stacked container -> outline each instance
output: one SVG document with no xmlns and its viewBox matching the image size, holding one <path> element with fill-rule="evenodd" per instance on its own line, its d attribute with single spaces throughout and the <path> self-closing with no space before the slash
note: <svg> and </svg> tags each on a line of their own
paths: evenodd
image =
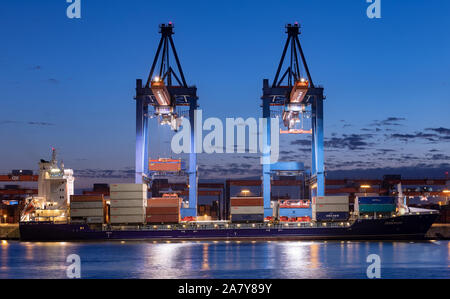
<svg viewBox="0 0 450 299">
<path fill-rule="evenodd" d="M 357 215 L 365 214 L 369 215 L 378 214 L 392 214 L 396 209 L 396 198 L 387 196 L 367 196 L 365 197 L 357 197 L 354 208 Z"/>
<path fill-rule="evenodd" d="M 147 198 L 147 184 L 110 184 L 110 220 L 111 224 L 143 224 L 145 221 L 145 209 Z"/>
<path fill-rule="evenodd" d="M 264 222 L 264 212 L 263 197 L 235 197 L 231 199 L 230 207 L 231 219 L 232 222 L 248 222 L 246 223 L 255 222 Z"/>
<path fill-rule="evenodd" d="M 153 224 L 163 224 L 180 223 L 180 213 L 181 203 L 182 199 L 177 196 L 166 196 L 161 198 L 152 198 L 147 201 L 146 216 L 146 222 Z"/>
<path fill-rule="evenodd" d="M 319 196 L 317 197 L 313 197 L 312 208 L 312 219 L 315 221 L 346 221 L 349 217 L 349 200 L 348 196 Z"/>
<path fill-rule="evenodd" d="M 79 222 L 84 222 L 94 224 L 102 224 L 105 222 L 106 208 L 106 203 L 104 199 L 103 195 L 71 195 L 70 200 L 70 218 L 72 223 Z"/>
</svg>

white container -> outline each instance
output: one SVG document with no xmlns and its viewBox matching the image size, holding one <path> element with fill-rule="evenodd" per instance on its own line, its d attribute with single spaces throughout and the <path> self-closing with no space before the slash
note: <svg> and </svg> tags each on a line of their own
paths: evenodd
<svg viewBox="0 0 450 299">
<path fill-rule="evenodd" d="M 120 207 L 145 207 L 146 205 L 146 200 L 140 199 L 131 199 L 123 200 L 111 199 L 110 202 L 110 206 L 111 208 Z"/>
<path fill-rule="evenodd" d="M 347 196 L 320 196 L 316 197 L 313 197 L 313 204 L 349 204 L 349 197 Z"/>
<path fill-rule="evenodd" d="M 110 214 L 111 216 L 116 215 L 120 216 L 121 215 L 138 215 L 140 216 L 145 215 L 145 211 L 146 212 L 144 207 L 134 208 L 129 208 L 124 207 L 120 208 L 111 208 L 110 210 Z"/>
<path fill-rule="evenodd" d="M 120 191 L 111 191 L 110 194 L 110 199 L 126 200 L 127 199 L 147 199 L 147 191 L 130 191 L 126 192 Z"/>
<path fill-rule="evenodd" d="M 112 215 L 111 214 L 110 219 L 111 224 L 127 224 L 134 223 L 138 224 L 140 223 L 144 223 L 145 219 L 145 217 L 143 216 L 126 216 Z"/>
<path fill-rule="evenodd" d="M 103 208 L 103 202 L 101 201 L 97 201 L 95 202 L 71 202 L 70 205 L 71 209 L 86 209 L 99 208 Z"/>
<path fill-rule="evenodd" d="M 102 208 L 100 209 L 71 209 L 70 214 L 71 217 L 103 217 L 103 210 Z"/>
<path fill-rule="evenodd" d="M 147 185 L 145 184 L 110 184 L 110 192 L 122 191 L 123 192 L 147 192 Z"/>
<path fill-rule="evenodd" d="M 264 207 L 262 206 L 232 206 L 230 212 L 231 210 L 231 214 L 264 214 Z"/>
<path fill-rule="evenodd" d="M 315 212 L 348 212 L 349 210 L 349 205 L 347 204 L 313 204 L 312 207 L 312 211 Z"/>
<path fill-rule="evenodd" d="M 103 217 L 87 217 L 86 221 L 87 223 L 98 224 L 102 224 L 104 220 Z"/>
</svg>

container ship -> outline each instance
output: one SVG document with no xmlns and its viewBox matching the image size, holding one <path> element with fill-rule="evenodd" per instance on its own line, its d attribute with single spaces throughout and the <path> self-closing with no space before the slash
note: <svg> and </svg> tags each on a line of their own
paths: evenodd
<svg viewBox="0 0 450 299">
<path fill-rule="evenodd" d="M 181 217 L 183 206 L 182 198 L 176 193 L 167 193 L 159 197 L 148 197 L 148 184 L 111 184 L 108 199 L 102 194 L 74 195 L 73 170 L 64 169 L 64 165 L 57 163 L 55 150 L 50 161 L 41 160 L 39 164 L 38 195 L 28 198 L 19 223 L 20 237 L 22 241 L 64 241 L 87 240 L 274 240 L 352 240 L 423 239 L 428 230 L 439 215 L 437 211 L 413 208 L 409 208 L 395 197 L 383 196 L 362 196 L 356 198 L 353 211 L 350 211 L 349 196 L 316 196 L 311 200 L 292 205 L 285 202 L 280 205 L 273 205 L 273 217 L 264 217 L 263 197 L 250 196 L 232 197 L 230 201 L 230 216 L 228 220 L 214 221 L 207 220 L 199 221 L 200 217 Z M 310 211 L 312 216 L 308 216 L 297 211 Z"/>
</svg>

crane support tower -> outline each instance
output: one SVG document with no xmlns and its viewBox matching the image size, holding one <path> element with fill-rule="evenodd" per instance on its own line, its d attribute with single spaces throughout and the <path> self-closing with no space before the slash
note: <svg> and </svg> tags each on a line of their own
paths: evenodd
<svg viewBox="0 0 450 299">
<path fill-rule="evenodd" d="M 283 124 L 288 129 L 279 133 L 298 134 L 311 134 L 312 155 L 311 178 L 309 183 L 311 196 L 324 196 L 325 185 L 324 168 L 324 140 L 323 117 L 323 101 L 325 98 L 323 94 L 323 87 L 315 86 L 310 73 L 299 39 L 300 30 L 300 26 L 297 22 L 294 24 L 288 24 L 286 27 L 287 38 L 277 70 L 271 86 L 268 79 L 263 80 L 262 112 L 263 118 L 267 118 L 267 125 L 264 132 L 266 136 L 264 146 L 270 147 L 271 134 L 270 119 L 272 116 L 271 107 L 275 106 L 282 107 L 282 115 Z M 273 173 L 272 165 L 266 162 L 263 166 L 263 192 L 265 213 L 265 217 L 272 216 L 270 207 L 271 193 L 271 176 Z M 295 127 L 298 123 L 303 123 L 307 119 L 311 120 L 311 130 L 299 129 Z M 290 53 L 289 64 L 285 71 L 281 72 L 288 52 Z M 264 151 L 263 158 L 267 159 L 268 151 Z M 302 76 L 301 70 L 306 76 Z"/>
<path fill-rule="evenodd" d="M 188 176 L 189 174 L 189 208 L 184 209 L 183 216 L 191 216 L 196 217 L 197 211 L 197 186 L 198 182 L 197 173 L 197 159 L 195 151 L 196 142 L 194 131 L 194 119 L 195 111 L 198 107 L 197 87 L 193 86 L 188 86 L 184 75 L 172 37 L 174 33 L 173 29 L 174 25 L 170 22 L 166 24 L 159 25 L 161 37 L 151 68 L 147 81 L 144 86 L 141 79 L 136 79 L 136 144 L 135 167 L 135 183 L 149 183 L 149 142 L 148 121 L 149 117 L 158 117 L 160 125 L 170 125 L 173 131 L 177 131 L 181 123 L 182 115 L 177 111 L 177 107 L 188 106 L 189 113 L 188 117 L 190 122 L 191 132 Z M 175 70 L 170 63 L 171 59 L 175 60 Z M 149 106 L 153 107 L 154 112 L 149 111 Z"/>
</svg>

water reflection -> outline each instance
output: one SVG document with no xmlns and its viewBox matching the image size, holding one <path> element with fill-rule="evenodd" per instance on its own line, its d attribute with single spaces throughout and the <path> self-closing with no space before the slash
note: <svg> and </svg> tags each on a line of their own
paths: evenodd
<svg viewBox="0 0 450 299">
<path fill-rule="evenodd" d="M 366 259 L 369 254 L 378 254 L 382 259 L 382 278 L 450 278 L 450 241 L 426 242 L 416 242 L 412 245 L 408 242 L 349 242 L 345 241 L 327 242 L 290 242 L 280 241 L 264 242 L 254 241 L 226 242 L 222 241 L 206 242 L 133 242 L 123 242 L 73 243 L 69 242 L 39 243 L 2 242 L 0 249 L 0 278 L 65 278 L 66 262 L 67 255 L 75 253 L 81 257 L 83 278 L 366 278 L 367 263 Z"/>
</svg>

